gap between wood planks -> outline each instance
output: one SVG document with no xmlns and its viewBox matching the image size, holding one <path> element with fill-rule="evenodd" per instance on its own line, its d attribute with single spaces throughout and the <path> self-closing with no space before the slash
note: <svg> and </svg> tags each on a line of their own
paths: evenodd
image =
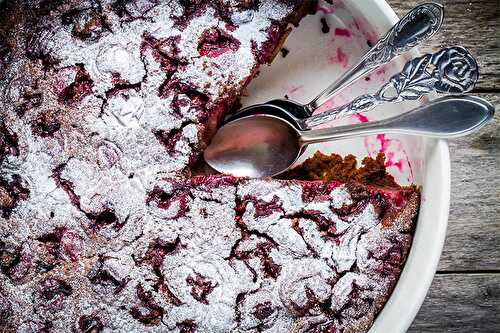
<svg viewBox="0 0 500 333">
<path fill-rule="evenodd" d="M 436 275 L 447 275 L 466 274 L 472 275 L 475 274 L 500 274 L 500 270 L 463 270 L 453 271 L 449 271 L 441 270 L 443 271 L 438 271 L 437 270 Z"/>
</svg>

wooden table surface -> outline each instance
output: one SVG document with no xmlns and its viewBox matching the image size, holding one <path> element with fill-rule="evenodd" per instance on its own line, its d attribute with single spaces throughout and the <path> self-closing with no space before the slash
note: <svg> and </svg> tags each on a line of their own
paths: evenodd
<svg viewBox="0 0 500 333">
<path fill-rule="evenodd" d="M 496 106 L 495 121 L 478 134 L 450 142 L 451 168 L 451 203 L 448 230 L 445 244 L 438 270 L 426 299 L 409 332 L 500 332 L 500 130 L 500 0 L 444 0 L 436 2 L 442 3 L 446 9 L 445 23 L 440 33 L 429 42 L 423 51 L 435 51 L 446 46 L 461 45 L 469 49 L 478 60 L 480 67 L 480 80 L 473 94 L 486 98 Z M 400 17 L 416 5 L 425 1 L 405 0 L 387 0 Z"/>
</svg>

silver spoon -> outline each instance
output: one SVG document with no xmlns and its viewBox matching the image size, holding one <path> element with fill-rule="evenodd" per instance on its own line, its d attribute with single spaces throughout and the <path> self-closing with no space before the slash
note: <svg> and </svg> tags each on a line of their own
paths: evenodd
<svg viewBox="0 0 500 333">
<path fill-rule="evenodd" d="M 396 74 L 374 94 L 361 95 L 348 104 L 305 118 L 296 117 L 288 108 L 290 106 L 273 103 L 253 105 L 245 109 L 245 113 L 239 113 L 240 115 L 261 114 L 264 105 L 272 104 L 280 107 L 267 109 L 270 114 L 286 119 L 299 129 L 305 130 L 321 124 L 326 123 L 335 119 L 370 110 L 382 103 L 397 103 L 410 100 L 416 100 L 429 93 L 448 94 L 446 93 L 461 94 L 471 91 L 477 82 L 479 76 L 477 63 L 473 56 L 463 47 L 457 46 L 443 49 L 435 53 L 422 56 L 407 62 L 402 71 Z"/>
<path fill-rule="evenodd" d="M 434 35 L 440 28 L 443 22 L 444 14 L 443 6 L 435 3 L 426 3 L 416 7 L 408 13 L 398 22 L 362 57 L 360 61 L 316 97 L 310 102 L 304 105 L 287 99 L 276 99 L 267 103 L 277 105 L 285 109 L 286 113 L 299 119 L 310 117 L 316 109 L 333 96 L 359 78 L 388 63 L 396 57 L 418 45 Z M 227 118 L 228 121 L 251 114 L 256 110 L 252 106 L 241 110 Z"/>
<path fill-rule="evenodd" d="M 484 99 L 469 96 L 457 97 L 452 96 L 440 98 L 406 113 L 384 120 L 368 123 L 315 130 L 301 131 L 283 118 L 267 114 L 253 115 L 237 119 L 227 124 L 218 130 L 211 143 L 204 153 L 205 160 L 211 167 L 220 172 L 237 176 L 260 177 L 275 176 L 289 169 L 303 153 L 308 145 L 322 142 L 382 133 L 393 133 L 442 138 L 452 138 L 466 135 L 478 130 L 491 120 L 494 114 L 494 107 Z M 273 105 L 267 105 L 266 108 L 280 108 Z"/>
</svg>

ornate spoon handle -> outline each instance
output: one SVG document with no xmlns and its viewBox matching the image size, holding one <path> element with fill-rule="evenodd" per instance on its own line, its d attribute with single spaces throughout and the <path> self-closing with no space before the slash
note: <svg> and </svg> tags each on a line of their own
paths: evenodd
<svg viewBox="0 0 500 333">
<path fill-rule="evenodd" d="M 442 24 L 444 16 L 444 11 L 441 5 L 434 3 L 426 3 L 416 7 L 404 17 L 386 33 L 368 53 L 363 56 L 359 63 L 349 70 L 340 78 L 321 93 L 316 98 L 305 106 L 311 113 L 338 92 L 356 80 L 377 68 L 389 62 L 397 56 L 409 50 L 432 36 L 438 31 Z"/>
<path fill-rule="evenodd" d="M 406 64 L 401 72 L 395 75 L 377 92 L 371 95 L 363 95 L 355 99 L 350 103 L 310 117 L 304 120 L 307 129 L 333 120 L 360 112 L 365 112 L 384 102 L 395 103 L 407 100 L 416 100 L 429 92 L 460 94 L 472 90 L 478 79 L 478 67 L 476 61 L 470 53 L 464 47 L 450 47 L 433 54 L 428 54 L 410 61 Z"/>
</svg>

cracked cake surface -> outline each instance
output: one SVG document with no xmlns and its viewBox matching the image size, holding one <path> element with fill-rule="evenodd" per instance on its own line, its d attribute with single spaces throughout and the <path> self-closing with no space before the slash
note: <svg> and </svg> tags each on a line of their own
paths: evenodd
<svg viewBox="0 0 500 333">
<path fill-rule="evenodd" d="M 314 2 L 289 0 L 247 1 L 146 0 L 25 0 L 0 3 L 0 331 L 13 332 L 366 332 L 392 292 L 408 254 L 420 198 L 416 187 L 400 188 L 386 175 L 379 158 L 357 173 L 350 159 L 345 178 L 336 179 L 333 171 L 325 177 L 323 168 L 333 170 L 327 157 L 323 156 L 288 174 L 290 180 L 244 179 L 221 175 L 193 176 L 191 170 L 223 115 L 230 110 L 261 64 L 270 62 L 292 23 Z M 374 174 L 383 182 L 367 185 Z"/>
</svg>

